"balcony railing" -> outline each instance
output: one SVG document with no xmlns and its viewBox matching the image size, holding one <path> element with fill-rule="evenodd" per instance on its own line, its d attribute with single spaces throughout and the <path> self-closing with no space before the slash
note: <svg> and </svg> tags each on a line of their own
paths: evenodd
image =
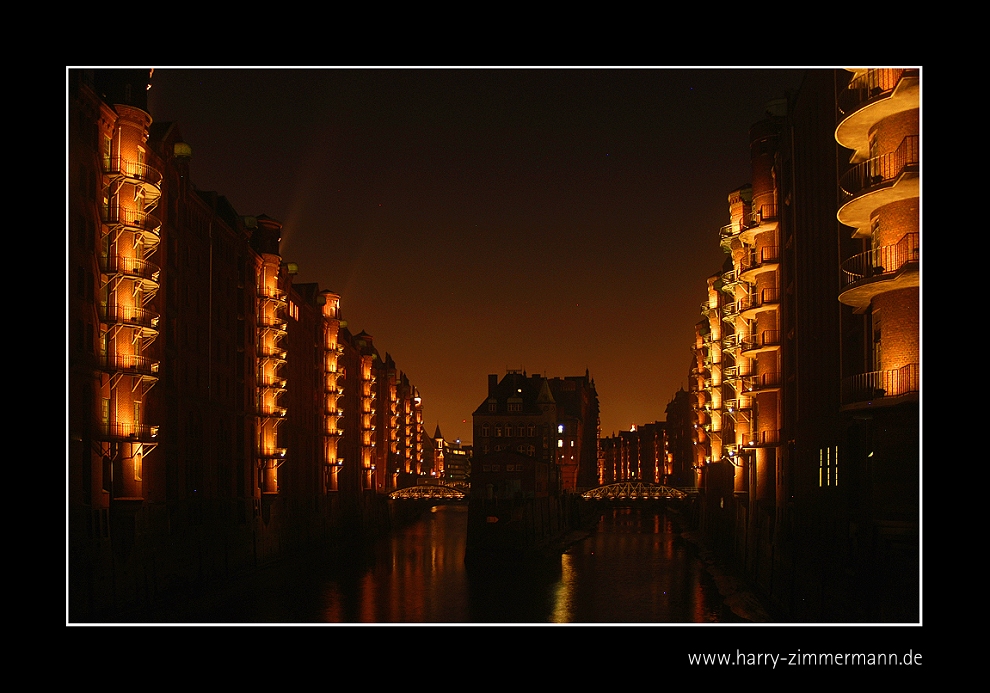
<svg viewBox="0 0 990 693">
<path fill-rule="evenodd" d="M 160 187 L 162 179 L 162 174 L 157 170 L 151 167 L 146 164 L 142 164 L 125 159 L 119 157 L 105 157 L 103 160 L 104 173 L 123 175 L 128 178 L 147 183 L 156 187 Z"/>
<path fill-rule="evenodd" d="M 844 91 L 839 95 L 838 104 L 843 115 L 847 115 L 856 110 L 868 101 L 891 94 L 904 77 L 918 77 L 919 73 L 918 69 L 890 68 L 868 70 L 865 74 L 852 80 Z"/>
<path fill-rule="evenodd" d="M 781 431 L 777 429 L 759 431 L 756 435 L 751 438 L 744 447 L 767 447 L 779 445 L 781 438 Z"/>
<path fill-rule="evenodd" d="M 764 389 L 781 387 L 781 374 L 778 372 L 771 372 L 748 377 L 748 385 L 751 390 L 756 391 Z"/>
<path fill-rule="evenodd" d="M 843 287 L 865 279 L 892 275 L 899 271 L 905 264 L 920 261 L 920 238 L 918 233 L 908 233 L 896 245 L 884 246 L 854 256 L 843 262 L 841 267 L 843 274 Z"/>
<path fill-rule="evenodd" d="M 778 246 L 762 246 L 758 252 L 755 248 L 743 258 L 740 264 L 740 269 L 743 271 L 756 268 L 766 264 L 775 264 L 779 262 L 779 250 Z"/>
<path fill-rule="evenodd" d="M 763 204 L 759 208 L 751 213 L 751 226 L 758 226 L 764 223 L 776 221 L 777 217 L 777 210 L 775 204 Z"/>
<path fill-rule="evenodd" d="M 157 282 L 160 272 L 159 266 L 146 260 L 133 257 L 121 256 L 114 254 L 101 256 L 101 269 L 108 274 L 121 274 Z"/>
<path fill-rule="evenodd" d="M 258 289 L 257 294 L 258 298 L 269 301 L 273 301 L 279 304 L 283 304 L 287 302 L 287 291 L 275 287 L 262 287 Z"/>
<path fill-rule="evenodd" d="M 106 322 L 110 324 L 117 324 L 130 325 L 153 328 L 157 326 L 159 319 L 159 313 L 147 309 L 130 306 L 122 306 L 114 304 L 101 306 L 101 318 Z"/>
<path fill-rule="evenodd" d="M 145 424 L 125 422 L 103 422 L 98 429 L 100 437 L 107 440 L 128 441 L 151 442 L 157 439 L 159 426 Z"/>
<path fill-rule="evenodd" d="M 738 311 L 743 312 L 762 307 L 766 305 L 774 305 L 779 304 L 780 300 L 779 295 L 779 288 L 773 287 L 762 289 L 759 293 L 740 299 L 737 303 Z"/>
<path fill-rule="evenodd" d="M 847 200 L 873 188 L 893 181 L 909 170 L 918 168 L 920 161 L 920 141 L 918 135 L 910 135 L 905 137 L 894 151 L 867 160 L 854 166 L 841 177 L 840 186 Z"/>
<path fill-rule="evenodd" d="M 160 218 L 153 214 L 132 209 L 115 207 L 101 207 L 102 220 L 108 224 L 120 224 L 126 227 L 150 233 L 157 237 L 159 235 L 162 222 Z"/>
<path fill-rule="evenodd" d="M 284 317 L 276 315 L 260 315 L 257 320 L 258 327 L 271 328 L 283 331 L 287 331 L 287 321 Z"/>
<path fill-rule="evenodd" d="M 129 354 L 108 354 L 101 359 L 101 367 L 108 372 L 118 372 L 133 373 L 143 375 L 153 375 L 157 374 L 159 370 L 160 362 L 144 356 Z"/>
<path fill-rule="evenodd" d="M 264 358 L 270 358 L 280 360 L 286 360 L 287 356 L 286 349 L 274 344 L 259 343 L 256 350 L 257 356 Z"/>
<path fill-rule="evenodd" d="M 744 351 L 780 345 L 780 334 L 779 330 L 764 330 L 758 335 L 752 335 L 743 338 L 742 345 Z"/>
<path fill-rule="evenodd" d="M 725 239 L 730 238 L 739 234 L 741 230 L 735 225 L 731 223 L 721 227 L 719 233 L 720 239 Z"/>
<path fill-rule="evenodd" d="M 841 399 L 843 405 L 871 401 L 882 398 L 895 397 L 919 391 L 920 383 L 920 372 L 918 363 L 909 363 L 897 369 L 864 373 L 843 379 L 841 386 Z"/>
</svg>

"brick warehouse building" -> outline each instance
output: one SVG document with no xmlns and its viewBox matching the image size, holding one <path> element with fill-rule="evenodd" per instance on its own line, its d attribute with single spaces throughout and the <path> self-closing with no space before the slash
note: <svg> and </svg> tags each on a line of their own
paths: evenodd
<svg viewBox="0 0 990 693">
<path fill-rule="evenodd" d="M 549 378 L 538 374 L 527 376 L 524 371 L 511 370 L 500 380 L 496 374 L 488 375 L 488 395 L 473 414 L 473 440 L 475 454 L 481 456 L 509 449 L 551 464 L 551 487 L 555 490 L 573 491 L 598 486 L 598 442 L 600 434 L 599 403 L 594 381 L 586 370 L 586 375 Z"/>
<path fill-rule="evenodd" d="M 765 118 L 750 128 L 753 182 L 729 194 L 730 223 L 718 234 L 727 262 L 708 281 L 708 295 L 697 330 L 689 387 L 695 410 L 695 464 L 701 471 L 703 529 L 713 545 L 732 555 L 767 596 L 782 617 L 798 621 L 913 622 L 919 618 L 920 340 L 919 71 L 907 69 L 808 70 L 798 93 L 769 107 Z"/>
<path fill-rule="evenodd" d="M 240 216 L 223 196 L 195 189 L 189 173 L 192 152 L 175 123 L 155 123 L 147 110 L 148 70 L 73 70 L 68 72 L 67 309 L 67 489 L 69 620 L 110 618 L 114 612 L 148 605 L 172 590 L 246 571 L 302 549 L 334 547 L 350 534 L 383 525 L 384 493 L 415 477 L 422 467 L 423 433 L 421 397 L 388 355 L 383 359 L 366 334 L 353 335 L 341 317 L 340 297 L 313 284 L 293 285 L 295 267 L 279 255 L 281 224 L 268 216 Z"/>
</svg>

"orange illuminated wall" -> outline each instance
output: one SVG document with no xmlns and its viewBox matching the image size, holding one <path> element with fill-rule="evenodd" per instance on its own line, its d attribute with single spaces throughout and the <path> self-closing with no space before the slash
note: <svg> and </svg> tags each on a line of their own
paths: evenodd
<svg viewBox="0 0 990 693">
<path fill-rule="evenodd" d="M 343 404 L 344 389 L 343 384 L 344 374 L 339 365 L 339 357 L 343 350 L 338 341 L 340 326 L 340 296 L 329 291 L 323 291 L 320 295 L 321 307 L 323 318 L 323 375 L 324 391 L 323 396 L 324 408 L 323 413 L 324 481 L 327 491 L 339 491 L 339 475 L 343 462 L 338 446 L 343 432 L 342 419 L 344 415 Z"/>
<path fill-rule="evenodd" d="M 862 251 L 842 261 L 842 288 L 838 299 L 866 318 L 870 346 L 861 372 L 848 375 L 842 382 L 842 404 L 850 407 L 862 406 L 871 401 L 917 395 L 920 383 L 919 314 L 920 271 L 920 78 L 918 69 L 853 69 L 849 83 L 839 95 L 840 120 L 835 133 L 837 142 L 851 151 L 849 169 L 839 178 L 842 201 L 837 220 L 851 229 L 851 237 L 862 240 Z"/>
<path fill-rule="evenodd" d="M 256 360 L 258 386 L 256 395 L 257 427 L 257 450 L 260 485 L 262 496 L 278 494 L 278 469 L 286 460 L 287 449 L 280 443 L 279 428 L 286 417 L 286 409 L 281 400 L 287 386 L 285 371 L 287 352 L 283 341 L 287 331 L 286 313 L 287 293 L 281 273 L 281 258 L 277 253 L 281 224 L 264 216 L 253 220 L 259 254 L 256 264 L 257 313 L 256 318 L 257 329 Z"/>
<path fill-rule="evenodd" d="M 100 123 L 101 160 L 103 175 L 100 209 L 102 224 L 100 228 L 100 323 L 99 346 L 102 371 L 98 406 L 102 457 L 109 462 L 113 499 L 144 499 L 144 458 L 156 445 L 158 427 L 147 422 L 147 395 L 158 379 L 158 362 L 146 354 L 159 333 L 159 314 L 153 304 L 159 288 L 159 267 L 152 261 L 159 246 L 161 221 L 154 213 L 161 196 L 161 173 L 149 166 L 147 142 L 151 116 L 140 108 L 124 104 L 115 104 L 116 119 L 104 118 Z"/>
</svg>

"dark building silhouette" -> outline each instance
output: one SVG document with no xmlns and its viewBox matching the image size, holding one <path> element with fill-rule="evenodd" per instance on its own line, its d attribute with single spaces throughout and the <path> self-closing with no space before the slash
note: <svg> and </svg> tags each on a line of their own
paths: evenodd
<svg viewBox="0 0 990 693">
<path fill-rule="evenodd" d="M 622 431 L 600 440 L 601 458 L 600 485 L 622 481 L 636 480 L 652 484 L 666 484 L 665 459 L 665 422 L 655 422 L 647 424 L 634 426 L 628 431 Z"/>
<path fill-rule="evenodd" d="M 551 463 L 551 487 L 572 491 L 597 485 L 598 467 L 599 405 L 593 379 L 589 375 L 548 378 L 540 375 L 527 376 L 525 372 L 510 370 L 500 381 L 496 375 L 489 375 L 488 396 L 473 414 L 473 440 L 476 454 L 483 455 L 504 450 L 511 450 Z"/>
</svg>

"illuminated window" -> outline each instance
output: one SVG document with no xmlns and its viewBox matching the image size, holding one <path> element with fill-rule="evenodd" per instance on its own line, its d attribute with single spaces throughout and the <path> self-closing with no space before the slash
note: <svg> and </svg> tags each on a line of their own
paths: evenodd
<svg viewBox="0 0 990 693">
<path fill-rule="evenodd" d="M 563 433 L 565 429 L 565 428 L 564 424 L 559 424 L 557 428 L 558 432 L 559 433 Z"/>
<path fill-rule="evenodd" d="M 819 450 L 819 487 L 834 487 L 838 485 L 838 446 L 825 448 Z"/>
<path fill-rule="evenodd" d="M 562 448 L 563 446 L 563 441 L 562 439 L 558 439 L 557 442 L 557 447 Z"/>
</svg>

